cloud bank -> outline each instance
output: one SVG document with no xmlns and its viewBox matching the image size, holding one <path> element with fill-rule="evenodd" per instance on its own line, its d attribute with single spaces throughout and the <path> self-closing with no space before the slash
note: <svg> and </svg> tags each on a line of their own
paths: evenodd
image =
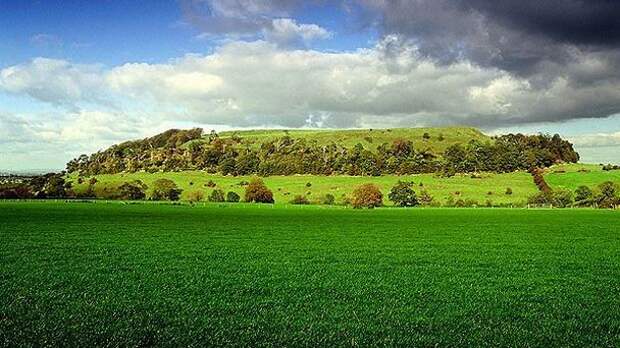
<svg viewBox="0 0 620 348">
<path fill-rule="evenodd" d="M 424 56 L 415 45 L 402 43 L 398 37 L 390 36 L 370 49 L 336 53 L 299 49 L 283 49 L 274 43 L 263 41 L 226 43 L 209 55 L 188 55 L 163 64 L 134 63 L 105 69 L 98 66 L 81 65 L 62 60 L 38 59 L 0 70 L 0 91 L 29 97 L 40 102 L 67 107 L 73 110 L 90 109 L 100 110 L 112 108 L 127 113 L 156 110 L 158 114 L 167 113 L 181 121 L 238 126 L 278 125 L 292 127 L 305 126 L 310 115 L 321 115 L 322 125 L 329 127 L 397 126 L 459 124 L 492 127 L 536 122 L 603 117 L 620 112 L 620 91 L 618 81 L 606 75 L 611 62 L 597 53 L 583 54 L 565 68 L 573 71 L 572 77 L 560 76 L 542 86 L 498 68 L 485 68 L 466 61 L 443 64 Z M 605 75 L 607 79 L 595 79 L 599 75 Z"/>
</svg>

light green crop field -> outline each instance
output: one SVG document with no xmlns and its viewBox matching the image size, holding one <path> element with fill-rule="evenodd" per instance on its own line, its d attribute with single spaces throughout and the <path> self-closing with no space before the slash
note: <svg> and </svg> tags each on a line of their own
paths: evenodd
<svg viewBox="0 0 620 348">
<path fill-rule="evenodd" d="M 601 165 L 585 164 L 568 164 L 555 166 L 546 170 L 545 179 L 551 187 L 566 189 L 573 191 L 578 187 L 582 185 L 588 186 L 594 188 L 598 185 L 606 181 L 611 181 L 617 184 L 620 184 L 620 170 L 607 171 L 603 171 Z"/>
<path fill-rule="evenodd" d="M 296 195 L 305 195 L 309 200 L 318 202 L 325 194 L 333 194 L 339 204 L 345 196 L 350 195 L 355 187 L 364 183 L 376 183 L 384 194 L 385 205 L 390 205 L 387 195 L 394 184 L 399 180 L 412 181 L 416 183 L 415 192 L 426 190 L 439 202 L 444 203 L 449 196 L 459 199 L 469 199 L 477 201 L 481 205 L 485 205 L 488 199 L 495 205 L 504 204 L 525 205 L 527 198 L 537 192 L 530 174 L 526 172 L 514 172 L 516 173 L 499 174 L 485 173 L 479 178 L 473 178 L 469 175 L 459 175 L 449 178 L 439 178 L 432 174 L 404 176 L 359 177 L 345 176 L 315 176 L 309 175 L 275 176 L 263 178 L 267 186 L 273 191 L 276 204 L 286 204 Z M 237 192 L 243 198 L 244 187 L 238 184 L 244 181 L 250 181 L 250 176 L 229 176 L 213 175 L 198 171 L 186 171 L 184 172 L 146 173 L 134 173 L 103 175 L 96 176 L 99 182 L 94 187 L 100 197 L 106 188 L 112 191 L 124 182 L 138 179 L 151 186 L 154 181 L 161 178 L 171 179 L 184 191 L 181 198 L 186 199 L 189 192 L 202 191 L 207 196 L 213 189 L 205 185 L 212 180 L 220 190 Z M 76 176 L 71 176 L 76 192 L 86 191 L 88 178 L 83 184 L 77 184 Z M 512 195 L 507 195 L 506 190 L 509 186 L 512 190 Z"/>
<path fill-rule="evenodd" d="M 620 347 L 620 212 L 599 210 L 443 209 L 394 209 L 356 210 L 310 206 L 302 209 L 282 206 L 208 206 L 102 203 L 0 203 L 0 346 L 38 347 L 45 346 L 79 347 L 206 346 L 419 346 Z"/>
<path fill-rule="evenodd" d="M 233 131 L 223 132 L 218 135 L 222 138 L 227 138 L 235 135 L 239 136 L 247 143 L 262 142 L 279 138 L 287 135 L 295 139 L 303 138 L 309 141 L 315 141 L 319 144 L 325 144 L 336 143 L 351 148 L 360 142 L 366 148 L 374 150 L 383 143 L 391 144 L 394 140 L 401 139 L 412 141 L 416 149 L 421 150 L 429 149 L 435 153 L 441 153 L 449 146 L 457 143 L 464 144 L 472 140 L 488 141 L 492 139 L 475 128 L 465 127 L 442 127 L 440 128 L 398 128 L 388 129 L 316 130 L 263 130 Z M 425 133 L 429 135 L 428 139 L 422 138 Z"/>
</svg>

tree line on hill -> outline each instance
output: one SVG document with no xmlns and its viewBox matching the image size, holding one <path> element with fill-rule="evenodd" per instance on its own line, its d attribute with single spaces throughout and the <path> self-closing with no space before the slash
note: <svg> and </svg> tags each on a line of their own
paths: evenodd
<svg viewBox="0 0 620 348">
<path fill-rule="evenodd" d="M 238 136 L 222 138 L 213 132 L 204 138 L 202 128 L 187 130 L 171 130 L 150 138 L 122 143 L 90 155 L 82 155 L 67 164 L 67 171 L 84 176 L 144 171 L 148 172 L 198 170 L 225 175 L 257 175 L 262 176 L 303 174 L 326 175 L 353 175 L 376 176 L 384 174 L 400 175 L 426 173 L 438 173 L 448 176 L 458 173 L 483 172 L 508 172 L 548 167 L 557 163 L 576 163 L 580 158 L 571 143 L 556 135 L 533 135 L 511 134 L 496 137 L 489 141 L 472 140 L 465 144 L 454 144 L 447 147 L 443 154 L 416 149 L 412 139 L 398 139 L 390 143 L 382 143 L 374 151 L 360 143 L 352 147 L 345 147 L 335 142 L 324 144 L 302 138 L 293 138 L 287 135 L 262 142 L 251 143 Z"/>
</svg>

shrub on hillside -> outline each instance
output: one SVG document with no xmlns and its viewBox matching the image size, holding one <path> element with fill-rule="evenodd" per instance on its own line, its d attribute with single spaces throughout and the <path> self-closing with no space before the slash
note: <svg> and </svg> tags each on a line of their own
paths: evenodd
<svg viewBox="0 0 620 348">
<path fill-rule="evenodd" d="M 236 203 L 240 201 L 240 196 L 236 193 L 232 191 L 229 191 L 226 196 L 226 200 L 227 202 Z"/>
<path fill-rule="evenodd" d="M 528 198 L 528 204 L 538 206 L 550 206 L 562 208 L 568 207 L 572 205 L 574 201 L 572 192 L 567 190 L 555 190 L 557 191 L 540 192 Z"/>
<path fill-rule="evenodd" d="M 443 205 L 443 206 L 448 207 L 454 207 L 455 205 L 455 201 L 453 196 L 451 195 L 449 196 L 448 196 Z"/>
<path fill-rule="evenodd" d="M 468 198 L 470 199 L 465 199 L 465 207 L 478 207 L 480 205 L 478 201 L 473 199 L 472 199 Z"/>
<path fill-rule="evenodd" d="M 434 198 L 425 190 L 422 190 L 417 198 L 420 204 L 424 206 L 429 206 L 433 205 Z"/>
<path fill-rule="evenodd" d="M 341 198 L 341 204 L 345 206 L 349 206 L 352 205 L 352 199 L 349 195 L 343 194 Z"/>
<path fill-rule="evenodd" d="M 196 190 L 198 191 L 192 191 L 187 194 L 188 201 L 193 202 L 199 202 L 204 200 L 204 194 L 202 191 Z"/>
<path fill-rule="evenodd" d="M 598 186 L 598 190 L 599 192 L 595 199 L 597 203 L 600 208 L 614 208 L 615 206 L 620 204 L 620 198 L 618 194 L 619 189 L 617 185 L 610 181 L 608 181 L 603 183 Z"/>
<path fill-rule="evenodd" d="M 383 196 L 378 186 L 374 184 L 369 183 L 367 184 L 363 184 L 354 189 L 352 196 L 352 204 L 354 208 L 370 208 L 379 207 L 383 204 L 382 200 Z"/>
<path fill-rule="evenodd" d="M 398 181 L 396 185 L 393 186 L 388 196 L 388 197 L 395 205 L 403 207 L 410 207 L 415 206 L 419 204 L 416 194 L 412 188 L 413 184 L 412 182 L 408 182 Z"/>
<path fill-rule="evenodd" d="M 235 159 L 231 157 L 228 157 L 223 159 L 220 163 L 218 167 L 219 172 L 223 175 L 235 174 L 236 172 L 236 163 Z"/>
<path fill-rule="evenodd" d="M 291 204 L 300 205 L 306 205 L 310 204 L 310 203 L 306 197 L 301 195 L 296 195 L 290 202 Z"/>
<path fill-rule="evenodd" d="M 513 194 L 513 190 L 509 187 L 507 188 L 506 189 L 505 194 L 507 195 L 511 195 Z"/>
<path fill-rule="evenodd" d="M 213 188 L 217 186 L 215 182 L 213 180 L 209 180 L 205 185 L 206 187 Z"/>
<path fill-rule="evenodd" d="M 182 189 L 178 188 L 176 184 L 173 180 L 167 179 L 157 179 L 153 184 L 153 188 L 151 194 L 151 200 L 166 200 L 175 201 L 179 200 L 180 196 L 182 192 Z"/>
<path fill-rule="evenodd" d="M 0 185 L 0 199 L 26 199 L 34 197 L 34 195 L 31 190 L 27 185 L 23 184 L 16 184 L 14 185 Z"/>
<path fill-rule="evenodd" d="M 225 202 L 225 200 L 224 191 L 220 189 L 216 189 L 212 191 L 208 198 L 209 202 Z"/>
<path fill-rule="evenodd" d="M 574 199 L 573 194 L 571 191 L 567 190 L 555 190 L 552 195 L 553 199 L 553 205 L 557 207 L 562 208 L 568 207 L 573 205 Z"/>
<path fill-rule="evenodd" d="M 321 203 L 325 205 L 333 205 L 335 201 L 335 196 L 329 193 L 322 197 Z"/>
<path fill-rule="evenodd" d="M 591 205 L 594 197 L 594 194 L 592 190 L 587 186 L 583 185 L 578 187 L 575 191 L 575 202 L 580 205 Z"/>
<path fill-rule="evenodd" d="M 620 170 L 620 166 L 618 165 L 607 164 L 602 167 L 602 170 L 605 171 Z"/>
<path fill-rule="evenodd" d="M 529 197 L 528 198 L 528 204 L 533 205 L 539 206 L 544 205 L 551 205 L 553 201 L 553 198 L 550 192 L 539 192 Z"/>
<path fill-rule="evenodd" d="M 146 191 L 148 187 L 140 180 L 136 180 L 131 182 L 126 182 L 118 187 L 118 197 L 123 200 L 142 200 L 146 198 Z"/>
<path fill-rule="evenodd" d="M 47 198 L 65 198 L 67 195 L 67 190 L 71 189 L 71 183 L 65 181 L 63 174 L 48 174 L 44 176 L 45 182 L 42 190 Z"/>
<path fill-rule="evenodd" d="M 455 201 L 453 206 L 458 208 L 462 208 L 467 206 L 466 203 L 466 201 L 460 198 L 459 199 Z"/>
<path fill-rule="evenodd" d="M 260 178 L 253 178 L 246 187 L 245 192 L 245 202 L 268 203 L 274 203 L 273 194 L 264 183 Z"/>
</svg>

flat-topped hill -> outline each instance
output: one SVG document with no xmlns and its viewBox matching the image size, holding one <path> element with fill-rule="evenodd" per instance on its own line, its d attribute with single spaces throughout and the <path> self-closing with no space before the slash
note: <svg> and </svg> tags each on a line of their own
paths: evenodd
<svg viewBox="0 0 620 348">
<path fill-rule="evenodd" d="M 357 129 L 351 130 L 265 130 L 217 132 L 204 133 L 202 129 L 178 130 L 172 129 L 149 138 L 122 143 L 90 155 L 83 155 L 67 164 L 67 170 L 85 175 L 110 174 L 129 172 L 162 172 L 196 170 L 227 175 L 292 175 L 297 174 L 336 175 L 340 174 L 374 176 L 388 174 L 400 175 L 426 173 L 439 173 L 443 175 L 474 172 L 510 172 L 548 166 L 556 163 L 577 162 L 579 158 L 572 145 L 559 136 L 510 134 L 494 137 L 486 136 L 477 129 L 464 127 L 437 128 Z"/>
</svg>

